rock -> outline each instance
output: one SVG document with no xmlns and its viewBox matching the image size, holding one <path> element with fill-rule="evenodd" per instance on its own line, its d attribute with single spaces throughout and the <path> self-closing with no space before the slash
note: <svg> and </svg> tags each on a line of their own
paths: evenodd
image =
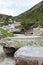
<svg viewBox="0 0 43 65">
<path fill-rule="evenodd" d="M 8 47 L 3 47 L 3 49 L 7 57 L 13 57 L 15 52 L 16 52 L 18 48 Z"/>
<path fill-rule="evenodd" d="M 4 61 L 1 62 L 0 65 L 15 65 L 15 60 L 12 58 L 5 58 Z"/>
<path fill-rule="evenodd" d="M 22 47 L 17 51 L 15 52 L 14 56 L 16 63 L 16 65 L 43 65 L 43 47 L 38 46 L 40 47 L 28 46 L 24 46 L 26 47 Z"/>
<path fill-rule="evenodd" d="M 4 54 L 3 48 L 4 47 L 0 46 L 0 65 L 15 65 L 15 61 L 13 57 L 6 57 L 5 52 Z"/>
<path fill-rule="evenodd" d="M 2 62 L 3 61 L 5 57 L 5 52 L 4 54 L 3 48 L 4 47 L 0 46 L 0 62 Z"/>
</svg>

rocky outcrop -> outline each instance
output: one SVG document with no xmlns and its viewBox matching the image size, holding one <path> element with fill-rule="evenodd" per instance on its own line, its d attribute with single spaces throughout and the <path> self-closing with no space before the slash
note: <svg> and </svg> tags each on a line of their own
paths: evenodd
<svg viewBox="0 0 43 65">
<path fill-rule="evenodd" d="M 7 57 L 11 57 L 15 55 L 14 54 L 18 49 L 19 48 L 7 47 L 3 47 L 3 49 Z"/>
<path fill-rule="evenodd" d="M 18 62 L 17 60 L 16 65 L 38 65 L 38 61 L 37 60 L 31 61 L 33 60 L 28 60 L 26 61 L 21 58 L 18 58 Z"/>
<path fill-rule="evenodd" d="M 29 46 L 25 46 L 27 47 L 22 47 L 16 52 L 15 52 L 14 56 L 16 63 L 16 65 L 43 65 L 43 47 L 39 47 Z"/>
<path fill-rule="evenodd" d="M 13 57 L 6 57 L 5 52 L 4 54 L 3 48 L 4 47 L 0 46 L 0 65 L 15 65 L 15 61 Z"/>
<path fill-rule="evenodd" d="M 33 35 L 36 36 L 36 35 L 39 36 L 43 36 L 43 28 L 33 28 Z"/>
</svg>

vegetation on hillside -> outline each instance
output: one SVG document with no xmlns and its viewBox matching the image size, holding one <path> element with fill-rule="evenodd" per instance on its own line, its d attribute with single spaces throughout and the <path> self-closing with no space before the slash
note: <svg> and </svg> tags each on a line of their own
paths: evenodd
<svg viewBox="0 0 43 65">
<path fill-rule="evenodd" d="M 39 3 L 33 7 L 29 10 L 23 13 L 16 17 L 13 18 L 18 22 L 20 21 L 21 23 L 22 28 L 27 29 L 31 27 L 33 24 L 34 26 L 34 23 L 38 22 L 40 27 L 43 27 L 43 1 Z"/>
<path fill-rule="evenodd" d="M 43 28 L 43 1 L 39 3 L 33 7 L 29 10 L 15 17 L 10 16 L 2 14 L 0 14 L 0 26 L 11 24 L 15 21 L 14 20 L 18 22 L 21 22 L 21 26 L 17 26 L 16 28 L 18 28 L 18 27 L 23 29 L 26 30 L 28 29 L 37 22 L 39 23 L 39 26 Z M 8 22 L 11 21 L 13 22 Z"/>
<path fill-rule="evenodd" d="M 0 26 L 11 24 L 14 22 L 12 21 L 14 21 L 12 16 L 4 15 L 5 14 L 0 14 Z"/>
</svg>

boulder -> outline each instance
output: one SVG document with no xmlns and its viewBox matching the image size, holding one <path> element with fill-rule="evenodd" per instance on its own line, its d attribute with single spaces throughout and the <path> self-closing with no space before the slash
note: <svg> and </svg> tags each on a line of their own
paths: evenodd
<svg viewBox="0 0 43 65">
<path fill-rule="evenodd" d="M 7 57 L 13 57 L 15 52 L 16 52 L 18 48 L 8 47 L 3 46 L 3 48 L 4 52 Z"/>
<path fill-rule="evenodd" d="M 5 58 L 0 64 L 1 65 L 15 65 L 15 60 L 12 58 Z"/>
<path fill-rule="evenodd" d="M 43 65 L 43 47 L 39 46 L 40 47 L 30 46 L 24 46 L 26 47 L 21 47 L 20 49 L 15 52 L 14 56 L 16 63 L 16 65 Z"/>
</svg>

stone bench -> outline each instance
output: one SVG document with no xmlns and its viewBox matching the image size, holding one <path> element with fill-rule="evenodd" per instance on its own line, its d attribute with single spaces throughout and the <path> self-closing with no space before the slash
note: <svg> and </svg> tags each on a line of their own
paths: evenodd
<svg viewBox="0 0 43 65">
<path fill-rule="evenodd" d="M 17 51 L 15 52 L 14 56 L 16 63 L 16 65 L 43 65 L 43 47 L 38 46 L 40 47 L 28 46 L 24 46 L 26 47 L 22 47 Z"/>
</svg>

